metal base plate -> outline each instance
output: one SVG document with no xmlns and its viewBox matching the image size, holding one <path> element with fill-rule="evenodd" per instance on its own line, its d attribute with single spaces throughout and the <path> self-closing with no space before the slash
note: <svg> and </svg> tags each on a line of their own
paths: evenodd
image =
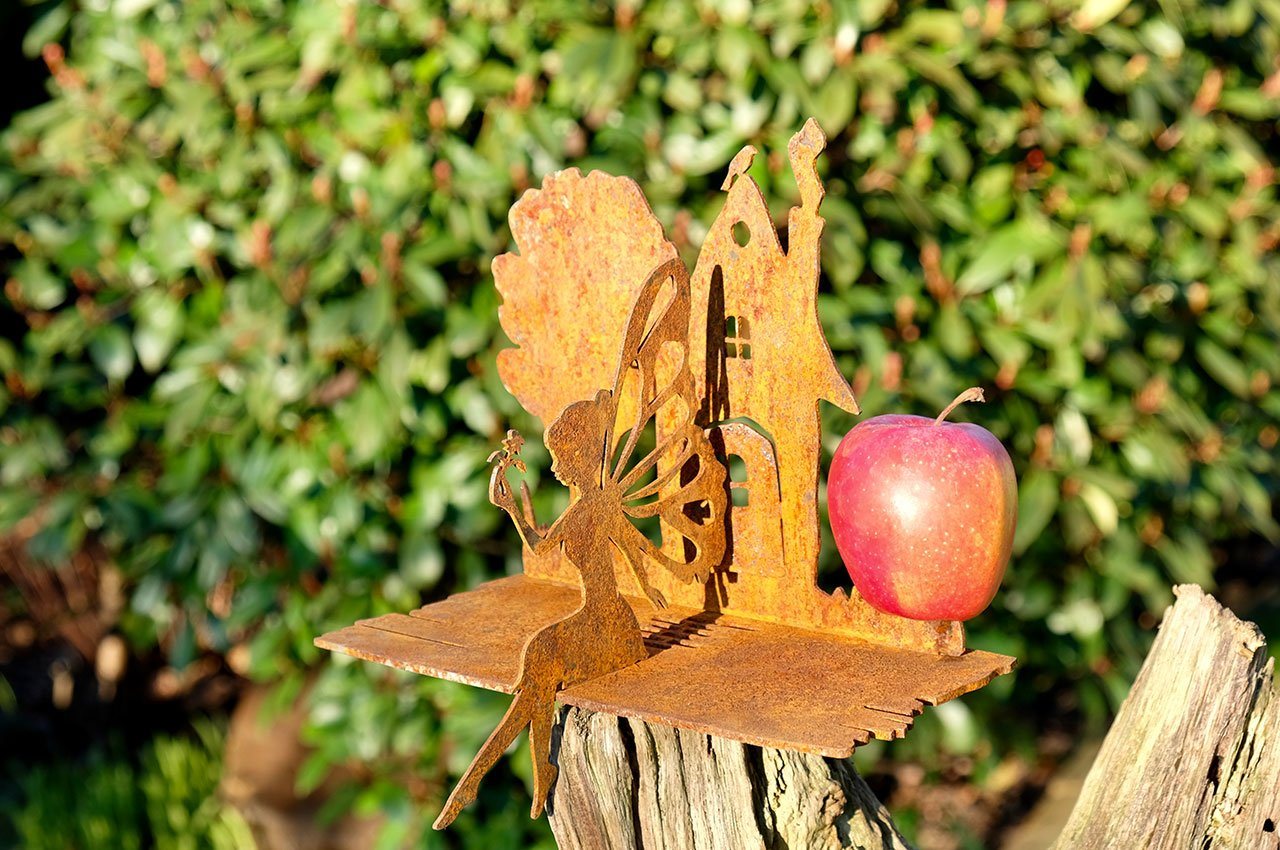
<svg viewBox="0 0 1280 850">
<path fill-rule="evenodd" d="M 561 690 L 559 700 L 565 704 L 711 734 L 743 742 L 843 758 L 869 739 L 901 738 L 925 705 L 935 705 L 979 688 L 1013 668 L 1014 658 L 977 650 L 949 656 L 903 650 L 740 616 L 675 607 L 657 611 L 647 600 L 628 598 L 642 625 L 650 657 L 632 667 Z M 533 633 L 573 612 L 580 603 L 580 590 L 573 586 L 521 575 L 496 580 L 409 613 L 370 618 L 316 639 L 317 646 L 400 669 L 509 693 L 518 679 L 522 650 Z"/>
</svg>

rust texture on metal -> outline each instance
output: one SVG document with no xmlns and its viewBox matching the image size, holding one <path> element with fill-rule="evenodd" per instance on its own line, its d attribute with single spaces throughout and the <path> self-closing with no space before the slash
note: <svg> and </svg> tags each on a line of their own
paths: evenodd
<svg viewBox="0 0 1280 850">
<path fill-rule="evenodd" d="M 690 275 L 633 180 L 573 169 L 551 175 L 512 207 L 511 226 L 518 251 L 495 259 L 501 324 L 516 346 L 499 354 L 499 376 L 525 409 L 545 422 L 553 473 L 570 488 L 569 508 L 550 526 L 539 525 L 523 483 L 518 501 L 508 480 L 523 441 L 512 431 L 494 456 L 489 498 L 511 516 L 524 542 L 524 572 L 403 615 L 385 615 L 323 636 L 318 645 L 384 664 L 514 694 L 512 705 L 449 799 L 436 826 L 446 826 L 475 794 L 479 781 L 520 731 L 531 729 L 537 816 L 554 775 L 548 749 L 555 701 L 766 745 L 842 757 L 871 738 L 900 738 L 922 708 L 978 688 L 1012 668 L 1013 658 L 966 649 L 960 623 L 915 621 L 876 611 L 856 591 L 825 593 L 816 586 L 819 545 L 820 403 L 824 400 L 856 414 L 857 402 L 835 363 L 816 314 L 823 188 L 814 165 L 826 139 L 811 118 L 788 146 L 801 201 L 788 214 L 785 249 L 750 169 L 756 150 L 748 145 L 731 162 L 722 188 L 728 195 Z"/>
<path fill-rule="evenodd" d="M 643 282 L 660 263 L 677 258 L 676 247 L 669 241 L 636 182 L 595 171 L 584 177 L 576 167 L 546 176 L 540 189 L 529 189 L 511 208 L 508 221 L 519 252 L 500 255 L 492 262 L 495 281 L 503 302 L 498 311 L 502 328 L 517 347 L 498 352 L 499 371 L 505 385 L 527 411 L 548 425 L 567 405 L 592 396 L 599 389 L 610 386 L 622 340 L 623 325 Z"/>
</svg>

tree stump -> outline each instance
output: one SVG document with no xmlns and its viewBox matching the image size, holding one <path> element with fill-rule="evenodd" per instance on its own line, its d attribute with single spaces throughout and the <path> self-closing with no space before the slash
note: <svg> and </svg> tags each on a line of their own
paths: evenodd
<svg viewBox="0 0 1280 850">
<path fill-rule="evenodd" d="M 882 848 L 896 850 L 909 848 L 883 806 L 848 762 L 790 751 L 757 747 L 708 735 L 574 708 L 562 709 L 553 754 L 557 754 L 559 774 L 549 811 L 551 825 L 561 850 L 727 850 Z"/>
<path fill-rule="evenodd" d="M 1227 848 L 1280 850 L 1280 699 L 1274 686 L 1274 665 L 1258 627 L 1240 620 L 1196 586 L 1179 586 L 1151 651 L 1102 748 L 1056 847 L 1061 850 L 1108 848 Z M 888 813 L 848 762 L 788 751 L 756 747 L 705 735 L 574 708 L 561 711 L 553 752 L 560 769 L 550 807 L 550 822 L 561 850 L 835 850 L 839 849 L 896 850 L 909 847 Z"/>
<path fill-rule="evenodd" d="M 1060 850 L 1103 848 L 1235 848 L 1242 850 L 1280 850 L 1280 703 L 1274 683 L 1274 660 L 1268 657 L 1266 642 L 1256 625 L 1242 621 L 1195 585 L 1182 585 L 1174 589 L 1177 601 L 1167 613 L 1152 648 L 1101 749 L 1056 848 Z"/>
</svg>

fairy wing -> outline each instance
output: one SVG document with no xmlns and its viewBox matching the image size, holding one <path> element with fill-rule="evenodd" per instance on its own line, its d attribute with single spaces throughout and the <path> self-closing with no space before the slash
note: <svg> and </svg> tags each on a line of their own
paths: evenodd
<svg viewBox="0 0 1280 850">
<path fill-rule="evenodd" d="M 605 441 L 609 451 L 603 484 L 617 491 L 624 512 L 631 520 L 612 539 L 636 569 L 654 561 L 684 581 L 703 581 L 723 559 L 726 545 L 726 471 L 695 417 L 700 405 L 689 361 L 690 278 L 684 264 L 676 258 L 655 268 L 641 289 L 627 323 L 612 395 L 615 406 L 614 423 Z M 662 546 L 647 537 L 635 524 L 657 524 L 662 531 Z"/>
</svg>

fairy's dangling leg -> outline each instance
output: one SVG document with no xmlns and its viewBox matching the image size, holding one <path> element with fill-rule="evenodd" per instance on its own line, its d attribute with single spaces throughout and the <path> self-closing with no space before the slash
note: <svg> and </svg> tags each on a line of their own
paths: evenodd
<svg viewBox="0 0 1280 850">
<path fill-rule="evenodd" d="M 531 720 L 530 737 L 534 784 L 531 817 L 536 818 L 541 815 L 558 772 L 556 766 L 550 761 L 550 752 L 555 715 L 555 704 L 553 696 L 549 703 L 544 703 L 534 706 Z"/>
<path fill-rule="evenodd" d="M 488 738 L 447 800 L 440 814 L 433 824 L 434 829 L 441 830 L 449 826 L 464 807 L 474 801 L 481 781 L 502 755 L 515 738 L 530 724 L 531 717 L 542 707 L 532 695 L 517 689 L 513 700 L 502 720 Z"/>
</svg>

